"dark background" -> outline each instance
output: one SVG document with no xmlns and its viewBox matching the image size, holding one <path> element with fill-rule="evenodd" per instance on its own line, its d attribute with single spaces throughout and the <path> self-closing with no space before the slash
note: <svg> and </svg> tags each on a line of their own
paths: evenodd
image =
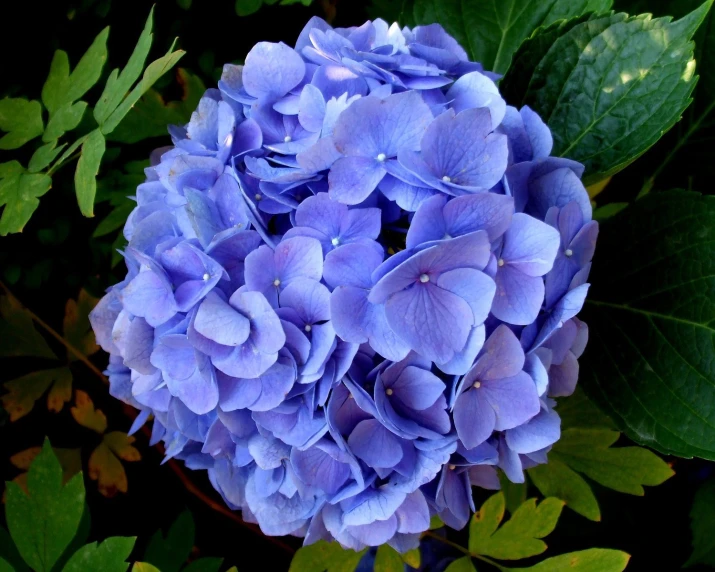
<svg viewBox="0 0 715 572">
<path fill-rule="evenodd" d="M 98 297 L 106 286 L 119 280 L 124 271 L 121 264 L 111 271 L 110 260 L 112 237 L 90 238 L 97 224 L 108 211 L 107 205 L 99 205 L 94 220 L 81 217 L 74 198 L 70 165 L 55 177 L 54 184 L 23 233 L 0 238 L 0 278 L 22 302 L 58 330 L 61 326 L 65 303 L 84 287 Z M 105 499 L 93 483 L 87 482 L 88 501 L 92 510 L 92 540 L 117 535 L 138 536 L 137 556 L 154 530 L 167 527 L 185 507 L 191 508 L 197 525 L 195 556 L 221 556 L 244 571 L 250 569 L 245 560 L 259 561 L 269 570 L 286 570 L 292 554 L 248 528 L 216 512 L 188 492 L 170 467 L 160 464 L 163 455 L 140 432 L 136 445 L 144 458 L 138 463 L 125 463 L 130 492 Z M 6 12 L 0 36 L 0 94 L 38 99 L 55 48 L 67 50 L 73 66 L 101 28 L 111 24 L 108 64 L 104 72 L 125 64 L 153 2 L 145 0 L 24 2 L 12 2 L 12 17 Z M 641 498 L 617 493 L 595 486 L 604 521 L 594 524 L 566 508 L 555 532 L 548 539 L 549 555 L 597 546 L 622 549 L 633 555 L 628 571 L 677 571 L 690 554 L 689 512 L 696 487 L 712 472 L 712 465 L 696 460 L 669 459 L 677 475 Z M 237 17 L 232 0 L 195 0 L 187 11 L 174 0 L 159 0 L 156 4 L 152 57 L 163 54 L 175 36 L 179 36 L 178 46 L 188 52 L 179 65 L 200 76 L 208 87 L 214 85 L 223 62 L 240 61 L 257 41 L 282 41 L 293 44 L 305 22 L 313 15 L 335 14 L 335 26 L 358 25 L 368 18 L 367 3 L 356 1 L 314 2 L 312 6 L 264 6 L 255 16 Z M 31 413 L 12 425 L 0 408 L 0 481 L 12 479 L 20 472 L 8 462 L 10 455 L 39 444 L 47 434 L 55 447 L 83 447 L 84 462 L 100 438 L 75 424 L 67 407 L 59 414 L 48 413 L 41 399 Z M 86 390 L 109 419 L 109 430 L 128 430 L 131 420 L 120 403 L 110 397 L 98 378 L 81 364 L 73 364 L 74 388 Z M 640 166 L 659 160 L 668 150 L 668 138 L 612 183 L 607 191 L 621 201 L 631 199 L 642 183 Z M 119 146 L 116 164 L 145 159 L 153 148 L 169 143 L 168 137 Z M 29 372 L 36 364 L 15 360 L 0 364 L 0 382 Z M 173 71 L 157 87 L 168 100 L 181 96 Z M 218 500 L 204 472 L 185 472 L 207 495 Z M 663 2 L 639 1 L 621 3 L 656 12 Z M 101 370 L 106 366 L 106 355 L 101 352 L 91 358 Z M 424 548 L 448 556 L 443 547 L 427 543 Z M 465 532 L 449 537 L 465 546 Z M 295 549 L 301 545 L 299 539 L 282 539 Z M 489 495 L 476 493 L 477 506 Z M 97 87 L 85 99 L 95 102 Z"/>
</svg>

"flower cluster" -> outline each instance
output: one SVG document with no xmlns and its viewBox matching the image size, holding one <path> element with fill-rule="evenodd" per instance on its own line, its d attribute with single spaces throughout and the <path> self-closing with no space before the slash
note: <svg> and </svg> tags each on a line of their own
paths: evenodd
<svg viewBox="0 0 715 572">
<path fill-rule="evenodd" d="M 225 501 L 268 534 L 335 540 L 354 550 L 387 542 L 402 552 L 414 547 L 436 513 L 451 527 L 463 528 L 473 507 L 471 487 L 498 488 L 497 466 L 514 482 L 523 482 L 523 470 L 543 461 L 561 432 L 553 398 L 574 392 L 587 326 L 575 317 L 584 302 L 597 233 L 579 163 L 550 156 L 552 139 L 548 128 L 531 109 L 508 107 L 495 85 L 496 75 L 486 72 L 438 25 L 403 28 L 377 20 L 355 28 L 334 29 L 318 18 L 309 21 L 294 49 L 282 43 L 258 43 L 241 66 L 226 65 L 217 89 L 208 89 L 187 126 L 170 128 L 174 146 L 155 151 L 125 228 L 127 277 L 111 288 L 90 316 L 98 341 L 110 355 L 111 394 L 141 410 L 133 430 L 153 415 L 153 442 L 164 440 L 167 458 L 176 457 L 195 469 L 205 469 Z"/>
</svg>

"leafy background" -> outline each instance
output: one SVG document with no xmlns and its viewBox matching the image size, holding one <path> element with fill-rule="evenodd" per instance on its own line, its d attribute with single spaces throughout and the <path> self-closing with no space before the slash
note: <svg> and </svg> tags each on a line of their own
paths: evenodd
<svg viewBox="0 0 715 572">
<path fill-rule="evenodd" d="M 178 569 L 183 561 L 217 556 L 241 569 L 248 553 L 271 569 L 287 570 L 299 540 L 266 538 L 225 509 L 202 473 L 191 473 L 173 463 L 161 465 L 162 453 L 142 434 L 126 437 L 134 415 L 108 395 L 101 371 L 107 362 L 89 333 L 86 314 L 106 286 L 119 280 L 123 271 L 114 250 L 121 242 L 118 232 L 132 205 L 125 197 L 139 183 L 150 151 L 169 142 L 164 125 L 185 122 L 205 87 L 214 84 L 225 61 L 239 62 L 254 43 L 263 40 L 292 42 L 310 16 L 317 14 L 345 27 L 379 15 L 389 19 L 441 21 L 482 59 L 504 73 L 522 40 L 539 25 L 609 7 L 610 1 L 594 0 L 568 2 L 508 0 L 527 11 L 501 31 L 503 49 L 494 49 L 494 38 L 474 36 L 474 30 L 495 29 L 484 15 L 497 0 L 376 0 L 369 2 L 326 0 L 217 0 L 213 2 L 158 0 L 154 16 L 154 41 L 148 62 L 163 55 L 177 35 L 185 57 L 146 94 L 110 136 L 98 176 L 95 218 L 82 217 L 75 198 L 74 163 L 60 168 L 23 233 L 0 237 L 0 281 L 11 291 L 0 302 L 1 380 L 4 384 L 0 414 L 0 477 L 27 487 L 27 471 L 48 435 L 66 479 L 84 469 L 87 503 L 91 509 L 90 542 L 111 537 L 138 537 L 131 560 L 153 555 L 165 570 Z M 547 536 L 548 555 L 600 547 L 622 550 L 632 555 L 628 570 L 677 570 L 687 562 L 696 570 L 709 569 L 698 561 L 714 564 L 715 496 L 713 464 L 665 455 L 667 466 L 646 450 L 637 448 L 619 429 L 643 443 L 645 437 L 616 414 L 616 427 L 579 394 L 562 413 L 569 429 L 551 454 L 552 464 L 530 473 L 530 487 L 505 486 L 504 496 L 476 490 L 475 501 L 484 514 L 498 514 L 501 502 L 512 517 L 518 510 L 556 510 L 555 519 L 528 542 Z M 38 7 L 30 2 L 16 3 L 0 34 L 0 96 L 39 98 L 55 49 L 66 50 L 73 67 L 97 34 L 109 24 L 108 61 L 100 81 L 83 99 L 90 102 L 98 100 L 110 69 L 125 66 L 153 3 L 149 1 L 61 0 Z M 660 212 L 697 213 L 697 225 L 714 227 L 715 205 L 692 195 L 687 200 L 654 191 L 679 188 L 710 195 L 715 167 L 715 74 L 712 57 L 715 44 L 715 17 L 709 14 L 696 36 L 700 81 L 684 118 L 651 149 L 611 179 L 595 199 L 597 206 L 629 202 L 653 189 Z M 628 271 L 629 257 L 618 255 L 627 239 L 632 257 L 652 252 L 670 253 L 667 240 L 638 244 L 630 222 L 615 218 L 611 238 L 600 247 L 594 271 L 604 276 L 615 266 L 614 281 Z M 697 0 L 616 0 L 614 10 L 683 17 L 702 3 Z M 424 539 L 422 565 L 427 570 L 462 554 L 444 542 L 444 530 L 437 528 Z M 467 530 L 449 535 L 449 540 L 480 555 L 500 557 L 495 520 L 494 528 L 483 535 L 497 544 L 477 546 Z M 155 534 L 161 529 L 181 545 L 193 545 L 177 562 L 168 564 L 155 554 L 171 552 Z M 320 545 L 315 553 L 302 553 L 304 570 L 323 570 L 319 558 L 352 559 Z M 618 395 L 617 371 L 611 371 L 606 384 L 586 379 L 589 395 L 603 405 L 598 393 Z M 384 570 L 400 569 L 394 555 L 383 549 L 362 564 Z M 712 240 L 686 234 L 694 229 L 685 227 L 679 239 L 698 242 L 711 261 Z M 522 501 L 538 495 L 566 499 L 568 508 L 541 499 L 537 509 Z M 585 357 L 595 364 L 606 350 L 596 339 Z M 620 295 L 603 283 L 599 299 L 618 303 Z M 36 146 L 27 145 L 14 154 L 26 166 Z M 605 464 L 619 467 L 621 479 L 598 471 Z M 655 215 L 643 207 L 632 216 L 650 223 Z M 451 564 L 450 572 L 470 569 L 463 557 Z M 465 5 L 485 6 L 477 15 L 460 12 Z M 23 304 L 51 329 L 36 327 Z M 648 443 L 665 454 L 678 444 Z M 690 297 L 710 292 L 707 288 L 678 293 Z M 7 553 L 8 539 L 0 535 L 0 556 Z M 84 119 L 76 131 L 82 135 L 92 128 Z M 578 457 L 586 442 L 591 458 Z M 608 320 L 596 312 L 586 320 Z M 189 509 L 196 526 L 192 538 Z M 538 562 L 532 557 L 519 566 Z"/>
</svg>

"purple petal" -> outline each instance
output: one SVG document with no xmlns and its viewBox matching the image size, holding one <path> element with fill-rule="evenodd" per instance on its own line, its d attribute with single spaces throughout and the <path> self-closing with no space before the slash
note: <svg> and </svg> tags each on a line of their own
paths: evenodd
<svg viewBox="0 0 715 572">
<path fill-rule="evenodd" d="M 467 449 L 471 449 L 486 441 L 491 435 L 496 425 L 496 415 L 483 392 L 478 389 L 470 389 L 459 396 L 456 402 L 453 413 L 454 422 L 459 438 Z"/>
<path fill-rule="evenodd" d="M 353 205 L 363 202 L 375 189 L 384 176 L 386 172 L 382 163 L 374 158 L 353 156 L 341 158 L 332 164 L 328 178 L 330 198 L 335 201 L 349 205 Z"/>
<path fill-rule="evenodd" d="M 296 51 L 282 43 L 259 42 L 251 50 L 246 57 L 242 78 L 244 87 L 247 93 L 260 99 L 277 99 L 283 96 L 300 83 L 305 74 L 305 65 L 301 57 Z"/>
</svg>

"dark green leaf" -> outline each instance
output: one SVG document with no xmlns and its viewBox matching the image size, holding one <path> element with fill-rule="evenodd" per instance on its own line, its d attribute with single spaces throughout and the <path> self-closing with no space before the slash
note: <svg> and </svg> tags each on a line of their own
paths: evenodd
<svg viewBox="0 0 715 572">
<path fill-rule="evenodd" d="M 20 553 L 27 564 L 38 572 L 49 572 L 77 531 L 81 520 L 84 504 L 84 489 L 81 474 L 76 475 L 63 487 L 62 482 L 62 469 L 51 448 L 50 443 L 46 440 L 41 453 L 37 456 L 28 473 L 28 483 L 29 495 L 25 494 L 16 483 L 8 483 L 6 491 L 6 516 L 10 533 Z"/>
<path fill-rule="evenodd" d="M 183 90 L 183 98 L 179 101 L 165 102 L 160 94 L 154 90 L 150 90 L 138 101 L 116 129 L 108 136 L 108 140 L 126 143 L 134 143 L 152 137 L 166 137 L 168 124 L 181 125 L 188 123 L 192 113 L 197 107 L 200 99 L 205 91 L 205 87 L 200 78 L 180 68 L 177 72 L 177 79 Z"/>
<path fill-rule="evenodd" d="M 30 101 L 18 98 L 5 98 L 0 101 L 0 130 L 7 132 L 0 140 L 0 150 L 10 150 L 19 148 L 29 141 L 42 134 L 43 130 L 42 109 L 38 101 Z"/>
<path fill-rule="evenodd" d="M 235 7 L 236 14 L 239 16 L 247 16 L 252 14 L 258 11 L 261 7 L 263 3 L 263 0 L 236 0 Z"/>
<path fill-rule="evenodd" d="M 622 572 L 626 567 L 630 558 L 629 554 L 616 550 L 595 548 L 561 555 L 547 559 L 533 566 L 526 568 L 518 568 L 506 569 L 515 572 Z"/>
<path fill-rule="evenodd" d="M 119 104 L 140 76 L 152 43 L 153 7 L 152 7 L 136 46 L 125 67 L 120 74 L 119 69 L 113 70 L 108 79 L 103 92 L 94 109 L 94 116 L 98 124 L 102 125 Z"/>
<path fill-rule="evenodd" d="M 110 134 L 118 125 L 140 98 L 140 97 L 146 93 L 157 80 L 172 68 L 183 56 L 185 52 L 181 50 L 167 53 L 166 55 L 150 64 L 145 70 L 141 80 L 124 99 L 121 103 L 111 114 L 101 126 L 102 133 L 106 135 Z"/>
<path fill-rule="evenodd" d="M 708 0 L 700 8 L 674 23 L 669 18 L 652 19 L 647 15 L 630 18 L 617 14 L 561 27 L 561 36 L 553 42 L 553 29 L 545 30 L 553 44 L 544 54 L 545 43 L 536 36 L 525 44 L 515 58 L 539 63 L 527 70 L 520 66 L 504 78 L 504 89 L 514 103 L 520 100 L 534 108 L 548 124 L 554 136 L 554 154 L 583 162 L 587 168 L 585 180 L 587 184 L 601 180 L 622 169 L 654 144 L 679 118 L 691 101 L 690 97 L 696 82 L 692 37 L 707 14 L 713 0 Z M 529 73 L 528 83 L 523 75 Z"/>
<path fill-rule="evenodd" d="M 190 511 L 184 511 L 171 526 L 165 538 L 159 530 L 152 537 L 143 556 L 143 561 L 153 564 L 164 572 L 171 572 L 178 571 L 189 556 L 194 543 L 195 525 Z"/>
<path fill-rule="evenodd" d="M 93 211 L 94 201 L 96 190 L 96 178 L 105 149 L 105 140 L 103 134 L 99 129 L 95 129 L 89 135 L 82 145 L 82 154 L 78 161 L 75 176 L 75 187 L 78 203 L 82 214 L 88 217 L 93 217 Z"/>
<path fill-rule="evenodd" d="M 617 428 L 613 421 L 592 402 L 586 395 L 580 387 L 577 387 L 574 393 L 569 397 L 558 399 L 557 410 L 561 419 L 561 425 L 562 431 L 575 427 L 591 429 L 610 429 L 614 430 Z"/>
<path fill-rule="evenodd" d="M 46 168 L 62 151 L 67 145 L 63 144 L 56 148 L 56 141 L 52 141 L 40 147 L 39 147 L 32 156 L 28 165 L 28 171 L 31 173 L 36 173 Z"/>
<path fill-rule="evenodd" d="M 375 559 L 374 568 L 374 572 L 403 572 L 404 570 L 403 560 L 398 552 L 387 544 L 378 547 Z"/>
<path fill-rule="evenodd" d="M 414 18 L 417 24 L 427 24 L 438 22 L 459 41 L 474 61 L 480 62 L 488 69 L 502 74 L 508 69 L 513 55 L 525 39 L 541 26 L 547 25 L 563 17 L 575 17 L 590 11 L 605 11 L 611 6 L 613 0 L 475 0 L 471 1 L 457 0 L 415 0 L 414 9 Z"/>
<path fill-rule="evenodd" d="M 103 236 L 112 232 L 124 226 L 130 213 L 131 213 L 137 204 L 129 199 L 118 207 L 114 209 L 99 223 L 92 236 L 97 237 Z"/>
<path fill-rule="evenodd" d="M 183 572 L 218 572 L 223 562 L 223 558 L 201 558 L 192 562 L 183 568 Z M 160 571 L 164 572 L 163 567 Z"/>
<path fill-rule="evenodd" d="M 66 131 L 70 131 L 74 129 L 78 126 L 87 107 L 87 103 L 83 101 L 73 103 L 67 103 L 58 109 L 51 116 L 49 120 L 43 136 L 43 141 L 48 142 L 52 141 L 62 136 Z"/>
<path fill-rule="evenodd" d="M 29 572 L 29 569 L 23 560 L 9 534 L 4 528 L 0 527 L 0 556 L 13 567 L 10 569 L 19 572 Z"/>
<path fill-rule="evenodd" d="M 619 202 L 617 203 L 610 203 L 601 207 L 597 208 L 593 211 L 593 218 L 600 222 L 605 220 L 614 216 L 627 207 L 628 203 Z"/>
<path fill-rule="evenodd" d="M 512 483 L 504 473 L 500 471 L 499 474 L 499 479 L 501 487 L 501 491 L 504 493 L 506 511 L 513 514 L 517 509 L 527 498 L 527 483 Z"/>
<path fill-rule="evenodd" d="M 470 527 L 469 549 L 471 553 L 489 556 L 502 560 L 517 560 L 543 553 L 547 547 L 541 539 L 551 533 L 555 527 L 564 504 L 562 500 L 554 498 L 546 498 L 537 506 L 536 499 L 532 498 L 521 504 L 508 521 L 491 534 L 486 534 L 486 529 Z M 493 496 L 502 496 L 501 492 Z M 476 537 L 472 538 L 473 533 Z"/>
<path fill-rule="evenodd" d="M 1 398 L 3 407 L 10 415 L 10 420 L 14 422 L 29 413 L 37 402 L 51 386 L 53 389 L 48 397 L 48 408 L 57 411 L 61 410 L 63 405 L 71 398 L 72 374 L 68 367 L 60 367 L 58 368 L 42 370 L 30 373 L 18 378 L 7 381 L 3 384 L 6 392 Z"/>
<path fill-rule="evenodd" d="M 93 570 L 105 572 L 125 572 L 130 565 L 126 561 L 133 549 L 136 538 L 132 537 L 113 537 L 105 540 L 100 543 L 93 542 L 82 547 L 71 557 L 63 569 L 63 572 L 83 572 Z"/>
<path fill-rule="evenodd" d="M 335 542 L 330 543 L 321 540 L 313 544 L 300 548 L 292 559 L 289 572 L 353 572 L 356 568 L 365 551 L 357 552 L 345 549 Z"/>
<path fill-rule="evenodd" d="M 715 295 L 715 198 L 685 191 L 651 193 L 603 224 L 591 277 L 593 284 L 583 315 L 590 328 L 590 343 L 580 363 L 583 388 L 630 438 L 666 453 L 715 459 Z"/>
<path fill-rule="evenodd" d="M 531 480 L 544 496 L 560 498 L 574 511 L 593 521 L 601 521 L 601 515 L 598 502 L 589 484 L 577 473 L 563 463 L 550 457 L 548 463 L 535 466 L 528 471 Z"/>
<path fill-rule="evenodd" d="M 15 572 L 14 568 L 10 565 L 7 561 L 0 557 L 0 572 Z"/>
<path fill-rule="evenodd" d="M 50 189 L 52 181 L 49 176 L 42 174 L 27 174 L 23 173 L 4 178 L 0 183 L 0 206 L 5 205 L 0 222 L 0 236 L 4 236 L 10 233 L 21 232 L 39 205 L 38 198 L 42 196 Z"/>
<path fill-rule="evenodd" d="M 448 567 L 445 570 L 445 572 L 477 572 L 473 564 L 470 556 L 464 556 L 450 563 Z"/>
<path fill-rule="evenodd" d="M 715 480 L 710 480 L 702 485 L 696 492 L 690 514 L 691 521 L 693 552 L 684 566 L 689 566 L 697 564 L 704 564 L 710 566 L 715 566 L 715 536 L 713 532 L 715 528 Z"/>
<path fill-rule="evenodd" d="M 7 296 L 1 296 L 0 301 L 0 338 L 3 342 L 0 346 L 0 357 L 36 357 L 52 359 L 58 359 L 45 340 L 35 329 L 31 316 L 15 299 Z"/>
</svg>

